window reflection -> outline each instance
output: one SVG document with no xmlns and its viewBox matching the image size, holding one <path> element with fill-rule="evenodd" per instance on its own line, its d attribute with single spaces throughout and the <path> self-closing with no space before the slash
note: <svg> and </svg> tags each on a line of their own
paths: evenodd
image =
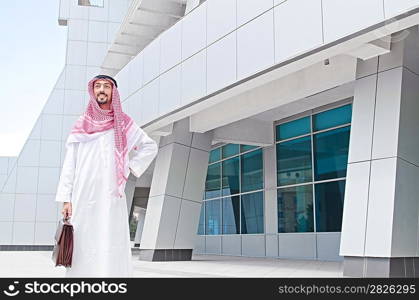
<svg viewBox="0 0 419 300">
<path fill-rule="evenodd" d="M 314 232 L 313 205 L 313 197 L 312 184 L 307 185 L 304 185 L 278 189 L 277 199 L 278 207 L 278 232 Z"/>
<path fill-rule="evenodd" d="M 221 155 L 220 148 L 217 148 L 212 150 L 211 149 L 209 159 L 209 163 L 212 163 L 217 161 L 221 159 Z"/>
<path fill-rule="evenodd" d="M 226 196 L 239 193 L 239 158 L 238 156 L 230 159 L 224 160 L 222 163 L 222 192 L 223 196 Z"/>
<path fill-rule="evenodd" d="M 253 193 L 245 194 L 241 196 L 241 234 L 264 233 L 263 206 L 263 192 L 257 192 Z"/>
<path fill-rule="evenodd" d="M 202 203 L 201 208 L 199 222 L 198 226 L 198 230 L 197 234 L 202 235 L 206 234 L 205 233 L 205 203 L 206 202 Z"/>
<path fill-rule="evenodd" d="M 284 123 L 276 127 L 276 139 L 277 141 L 286 139 L 310 133 L 310 117 L 305 117 L 285 123 Z"/>
<path fill-rule="evenodd" d="M 226 158 L 232 156 L 233 156 L 239 153 L 239 145 L 237 144 L 228 144 L 223 146 L 222 147 L 222 158 Z"/>
<path fill-rule="evenodd" d="M 244 152 L 254 149 L 258 148 L 256 147 L 258 146 L 248 145 L 240 145 L 240 151 L 241 153 Z"/>
<path fill-rule="evenodd" d="M 78 5 L 81 6 L 89 6 L 100 7 L 104 7 L 104 0 L 78 0 Z"/>
<path fill-rule="evenodd" d="M 312 170 L 311 147 L 311 136 L 300 138 L 276 144 L 277 156 L 277 176 L 278 186 L 307 182 L 312 181 Z"/>
<path fill-rule="evenodd" d="M 347 168 L 350 131 L 350 125 L 352 113 L 352 104 L 348 104 L 282 124 L 276 126 L 277 141 L 276 145 L 277 165 L 277 178 L 278 232 L 309 232 L 313 231 L 324 232 L 340 231 L 343 211 L 345 179 Z M 312 130 L 308 120 L 312 120 Z M 307 135 L 299 138 L 297 137 L 305 134 Z"/>
<path fill-rule="evenodd" d="M 320 133 L 314 135 L 313 140 L 314 138 L 314 160 L 315 180 L 321 180 L 344 177 L 346 176 L 347 163 L 348 159 L 349 140 L 350 134 L 350 126 L 345 127 Z"/>
<path fill-rule="evenodd" d="M 250 191 L 261 189 L 263 188 L 263 169 L 262 148 L 257 150 L 253 151 L 242 155 L 241 164 L 241 192 L 245 192 Z"/>
<path fill-rule="evenodd" d="M 234 196 L 232 197 L 227 197 L 222 199 L 222 213 L 223 219 L 222 217 L 223 234 L 240 234 L 240 196 Z"/>
<path fill-rule="evenodd" d="M 207 174 L 205 186 L 205 197 L 206 199 L 218 197 L 221 195 L 221 172 L 220 163 L 214 163 L 216 164 L 209 165 L 207 170 Z"/>
<path fill-rule="evenodd" d="M 221 202 L 220 198 L 215 200 L 211 200 L 205 201 L 205 221 L 206 225 L 205 227 L 205 231 L 207 235 L 212 235 L 221 234 Z"/>
<path fill-rule="evenodd" d="M 351 122 L 352 110 L 352 104 L 349 104 L 329 110 L 313 115 L 313 130 L 316 131 L 334 127 L 341 125 L 346 124 Z"/>
<path fill-rule="evenodd" d="M 343 208 L 344 201 L 345 181 L 341 180 L 342 181 L 337 181 L 315 184 L 316 214 L 316 231 L 321 232 L 334 232 L 341 231 Z"/>
<path fill-rule="evenodd" d="M 240 196 L 243 192 L 255 191 L 263 189 L 263 152 L 262 148 L 256 146 L 237 144 L 227 144 L 211 150 L 209 157 L 209 162 L 205 184 L 205 189 L 198 230 L 198 234 L 204 234 L 208 235 L 219 234 L 229 234 L 264 233 L 263 223 L 264 221 L 263 202 L 263 192 L 259 192 Z"/>
</svg>

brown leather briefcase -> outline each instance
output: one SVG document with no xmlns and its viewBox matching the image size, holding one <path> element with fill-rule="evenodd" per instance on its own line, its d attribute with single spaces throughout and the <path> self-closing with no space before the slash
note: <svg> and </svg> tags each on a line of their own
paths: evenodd
<svg viewBox="0 0 419 300">
<path fill-rule="evenodd" d="M 71 267 L 72 262 L 73 248 L 73 226 L 68 220 L 68 218 L 60 219 L 56 232 L 55 237 L 55 244 L 53 250 L 52 259 L 56 267 L 57 266 Z"/>
</svg>

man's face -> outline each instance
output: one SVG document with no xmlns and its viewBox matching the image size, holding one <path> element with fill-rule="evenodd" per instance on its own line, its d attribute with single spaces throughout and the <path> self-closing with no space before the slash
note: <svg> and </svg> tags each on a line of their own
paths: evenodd
<svg viewBox="0 0 419 300">
<path fill-rule="evenodd" d="M 98 104 L 103 104 L 110 103 L 112 99 L 112 85 L 108 80 L 100 79 L 99 79 L 94 82 L 93 89 Z"/>
</svg>

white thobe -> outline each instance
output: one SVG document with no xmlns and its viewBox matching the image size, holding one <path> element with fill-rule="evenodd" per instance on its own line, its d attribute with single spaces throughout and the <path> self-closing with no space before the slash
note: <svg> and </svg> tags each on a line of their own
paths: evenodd
<svg viewBox="0 0 419 300">
<path fill-rule="evenodd" d="M 114 139 L 114 130 L 113 128 L 98 135 L 96 139 L 81 143 L 77 142 L 68 144 L 57 190 L 56 201 L 72 203 L 72 215 L 70 219 L 74 229 L 74 241 L 72 266 L 66 268 L 66 277 L 129 277 L 133 276 L 131 247 L 126 196 L 124 192 L 122 199 L 117 194 L 117 187 L 114 152 L 115 148 Z M 141 135 L 133 149 L 129 153 L 129 166 L 132 173 L 137 177 L 141 176 L 156 156 L 158 149 L 156 142 L 152 139 L 140 128 Z"/>
</svg>

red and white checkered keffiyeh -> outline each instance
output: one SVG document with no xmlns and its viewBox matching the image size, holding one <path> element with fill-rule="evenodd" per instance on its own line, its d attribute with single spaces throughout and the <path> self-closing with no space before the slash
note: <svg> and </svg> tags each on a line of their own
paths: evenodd
<svg viewBox="0 0 419 300">
<path fill-rule="evenodd" d="M 113 85 L 111 106 L 110 110 L 105 110 L 100 107 L 96 99 L 93 88 L 94 82 L 102 78 L 94 78 L 88 82 L 88 90 L 90 98 L 86 111 L 76 122 L 67 140 L 67 143 L 76 142 L 86 142 L 94 139 L 98 137 L 100 133 L 108 130 L 114 127 L 115 149 L 115 158 L 116 174 L 119 198 L 123 196 L 125 184 L 129 173 L 129 161 L 128 152 L 134 147 L 136 142 L 140 135 L 139 128 L 130 116 L 122 112 L 119 93 L 117 88 L 111 80 L 106 80 Z"/>
</svg>

